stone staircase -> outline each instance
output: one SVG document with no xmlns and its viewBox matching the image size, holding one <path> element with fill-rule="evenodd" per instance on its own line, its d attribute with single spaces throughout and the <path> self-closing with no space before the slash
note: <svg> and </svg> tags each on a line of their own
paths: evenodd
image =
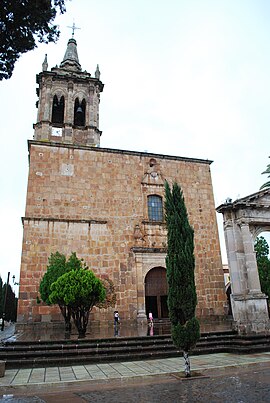
<svg viewBox="0 0 270 403">
<path fill-rule="evenodd" d="M 106 362 L 139 360 L 171 357 L 181 355 L 181 351 L 176 349 L 171 340 L 171 336 L 169 334 L 163 335 L 137 337 L 125 337 L 89 340 L 85 339 L 73 340 L 43 341 L 19 341 L 3 342 L 0 347 L 0 360 L 6 361 L 6 368 L 23 368 L 76 365 Z M 238 353 L 236 354 L 270 351 L 270 336 L 259 335 L 249 336 L 240 336 L 236 333 L 232 331 L 223 331 L 221 332 L 202 333 L 201 337 L 196 346 L 191 353 L 191 355 L 205 354 L 223 352 Z"/>
</svg>

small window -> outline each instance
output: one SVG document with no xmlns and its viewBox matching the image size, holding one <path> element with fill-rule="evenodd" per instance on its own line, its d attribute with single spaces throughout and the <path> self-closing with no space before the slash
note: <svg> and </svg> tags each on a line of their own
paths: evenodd
<svg viewBox="0 0 270 403">
<path fill-rule="evenodd" d="M 162 197 L 155 195 L 152 195 L 148 196 L 148 215 L 149 221 L 163 221 L 163 210 Z"/>
</svg>

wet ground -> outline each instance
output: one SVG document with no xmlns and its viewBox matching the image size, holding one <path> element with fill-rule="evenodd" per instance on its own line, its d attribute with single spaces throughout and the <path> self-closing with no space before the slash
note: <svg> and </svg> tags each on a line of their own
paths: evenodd
<svg viewBox="0 0 270 403">
<path fill-rule="evenodd" d="M 177 373 L 171 374 L 140 378 L 132 378 L 100 383 L 84 383 L 73 385 L 67 385 L 53 389 L 47 390 L 43 388 L 33 392 L 27 391 L 17 393 L 15 389 L 10 393 L 1 397 L 0 402 L 25 403 L 59 403 L 68 401 L 72 403 L 94 402 L 97 403 L 103 402 L 110 403 L 127 403 L 131 402 L 146 403 L 172 403 L 183 402 L 192 403 L 197 402 L 220 403 L 259 403 L 270 402 L 270 363 L 267 365 L 261 365 L 244 368 L 232 368 L 206 371 L 192 378 L 186 379 L 179 377 Z"/>
<path fill-rule="evenodd" d="M 123 321 L 117 328 L 111 323 L 104 325 L 93 325 L 90 323 L 86 334 L 85 339 L 110 338 L 117 337 L 137 337 L 170 334 L 171 330 L 170 322 L 166 321 L 155 321 L 153 327 L 150 327 L 146 324 L 141 324 L 125 322 Z M 51 328 L 47 327 L 45 328 L 39 324 L 35 324 L 23 327 L 17 326 L 14 324 L 8 324 L 0 334 L 0 341 L 31 341 L 40 340 L 42 341 L 70 339 L 77 340 L 79 335 L 73 325 L 71 332 L 65 332 L 64 327 L 63 326 Z M 221 331 L 232 330 L 232 321 L 225 321 L 223 322 L 201 323 L 201 333 L 206 332 Z"/>
<path fill-rule="evenodd" d="M 80 403 L 84 402 L 127 403 L 131 402 L 148 403 L 193 402 L 252 403 L 270 402 L 270 353 L 239 355 L 235 354 L 219 353 L 191 357 L 191 366 L 194 376 L 189 379 L 183 378 L 183 357 L 177 357 L 165 359 L 105 364 L 81 365 L 69 367 L 37 368 L 6 370 L 4 378 L 0 378 L 0 402 L 21 403 L 49 403 L 60 402 Z M 122 322 L 117 332 L 113 325 L 103 326 L 93 326 L 88 332 L 85 338 L 131 337 L 170 333 L 170 325 L 166 323 L 155 323 L 152 329 L 148 325 L 131 326 Z M 30 327 L 23 330 L 16 330 L 14 324 L 6 327 L 0 335 L 2 341 L 13 340 L 58 340 L 64 338 L 65 332 L 61 329 L 42 329 L 38 327 Z M 231 330 L 231 323 L 225 323 L 205 324 L 201 326 L 201 332 Z M 68 337 L 76 340 L 78 336 L 74 329 Z"/>
</svg>

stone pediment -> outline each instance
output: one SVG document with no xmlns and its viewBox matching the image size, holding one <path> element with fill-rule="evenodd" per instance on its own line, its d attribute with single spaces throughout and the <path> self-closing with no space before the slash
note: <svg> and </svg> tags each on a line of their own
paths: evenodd
<svg viewBox="0 0 270 403">
<path fill-rule="evenodd" d="M 252 194 L 242 198 L 232 201 L 231 199 L 227 199 L 225 203 L 221 205 L 215 209 L 219 212 L 222 212 L 226 210 L 233 210 L 248 207 L 252 207 L 253 209 L 260 208 L 270 208 L 270 187 L 269 189 L 265 189 Z"/>
</svg>

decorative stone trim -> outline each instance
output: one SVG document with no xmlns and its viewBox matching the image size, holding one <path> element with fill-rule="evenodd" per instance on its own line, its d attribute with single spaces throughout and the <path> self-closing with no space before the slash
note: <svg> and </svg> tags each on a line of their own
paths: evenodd
<svg viewBox="0 0 270 403">
<path fill-rule="evenodd" d="M 89 219 L 91 220 L 83 219 L 64 219 L 49 217 L 21 217 L 22 223 L 24 226 L 24 222 L 27 221 L 41 221 L 58 222 L 75 223 L 79 223 L 98 224 L 106 224 L 109 222 L 106 220 L 95 220 Z"/>
<path fill-rule="evenodd" d="M 136 247 L 132 247 L 131 250 L 132 251 L 135 253 L 167 253 L 167 248 L 152 248 Z"/>
</svg>

